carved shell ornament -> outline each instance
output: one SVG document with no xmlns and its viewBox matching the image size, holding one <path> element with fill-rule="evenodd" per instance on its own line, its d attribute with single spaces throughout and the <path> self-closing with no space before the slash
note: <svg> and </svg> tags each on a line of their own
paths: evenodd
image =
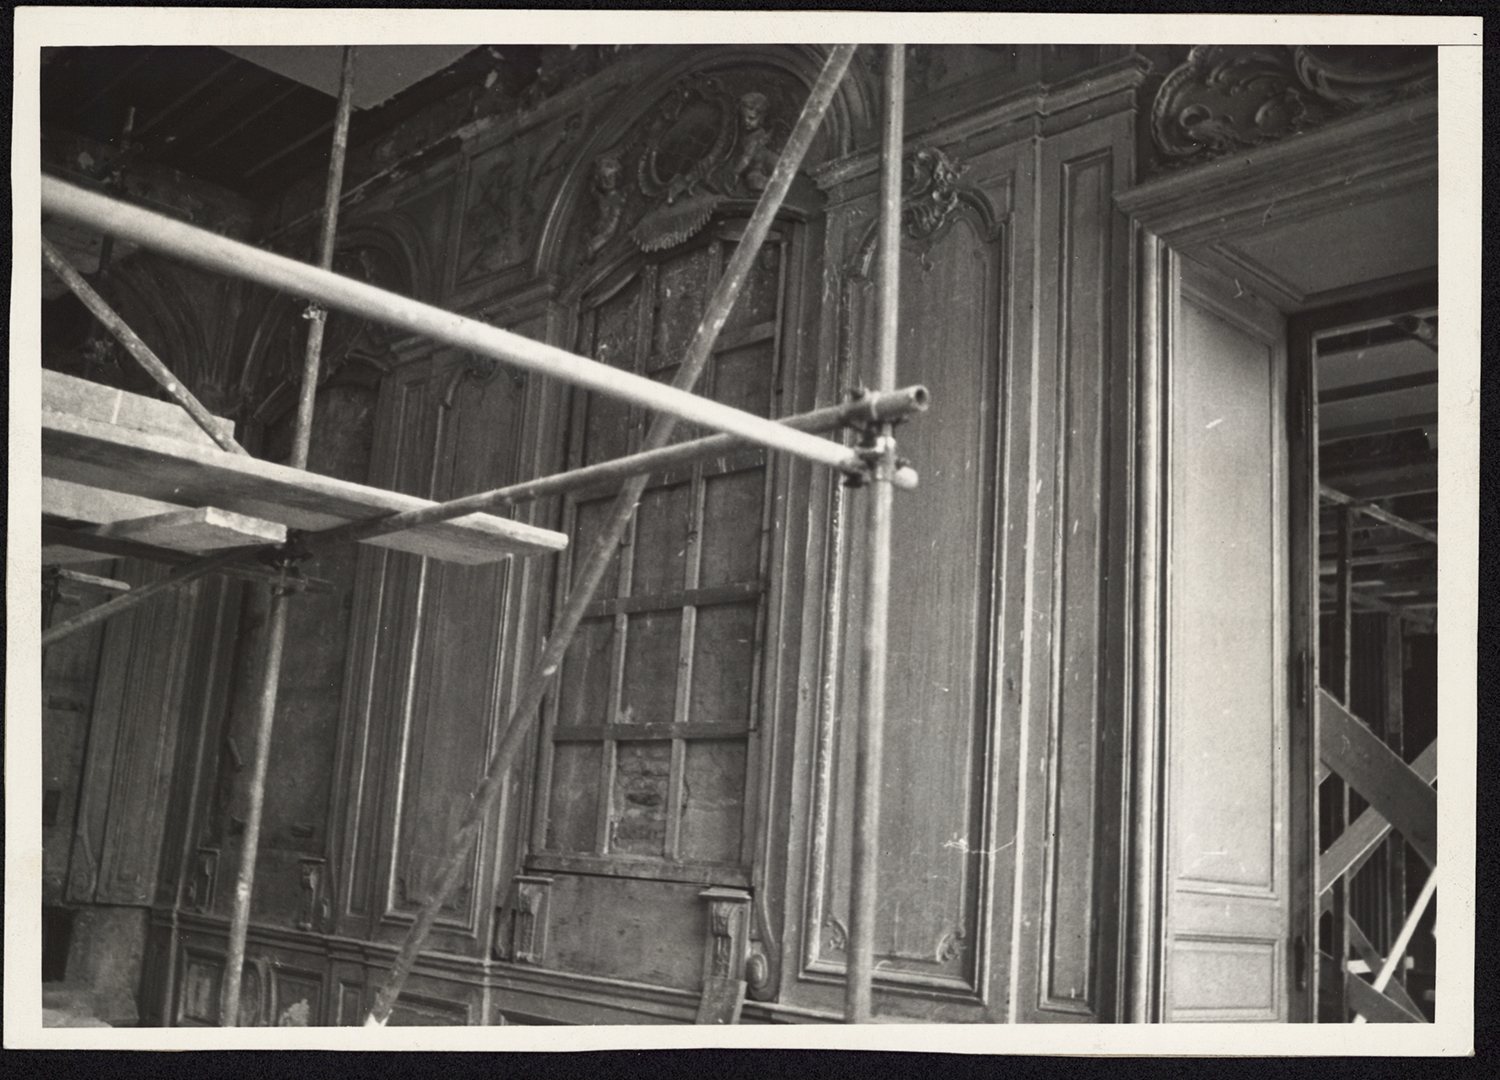
<svg viewBox="0 0 1500 1080">
<path fill-rule="evenodd" d="M 585 225 L 584 258 L 592 261 L 622 232 L 643 252 L 675 247 L 700 231 L 726 199 L 755 199 L 768 183 L 789 130 L 784 118 L 789 105 L 775 88 L 732 87 L 717 77 L 698 75 L 682 78 L 665 96 L 639 128 L 593 161 L 590 187 L 592 216 Z M 627 231 L 622 228 L 630 203 L 639 217 Z"/>
<path fill-rule="evenodd" d="M 1197 45 L 1190 52 L 1186 62 L 1169 74 L 1152 102 L 1151 127 L 1156 146 L 1176 164 L 1185 164 L 1268 143 L 1315 127 L 1364 107 L 1389 103 L 1436 89 L 1436 50 L 1428 47 L 1288 46 L 1247 46 Z"/>
</svg>

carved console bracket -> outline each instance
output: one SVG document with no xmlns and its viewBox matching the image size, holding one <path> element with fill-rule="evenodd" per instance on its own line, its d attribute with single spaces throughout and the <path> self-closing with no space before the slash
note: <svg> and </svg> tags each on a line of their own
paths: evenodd
<svg viewBox="0 0 1500 1080">
<path fill-rule="evenodd" d="M 327 930 L 331 913 L 326 860 L 321 857 L 305 857 L 299 860 L 299 906 L 296 925 L 301 930 L 323 932 Z"/>
<path fill-rule="evenodd" d="M 198 847 L 195 852 L 184 894 L 184 907 L 188 910 L 196 912 L 208 912 L 212 907 L 214 900 L 219 849 L 214 847 Z"/>
<path fill-rule="evenodd" d="M 507 959 L 518 963 L 543 964 L 546 947 L 550 891 L 553 881 L 552 877 L 517 875 L 514 879 L 514 904 L 509 910 L 509 921 L 502 916 L 496 922 L 495 956 L 499 959 Z"/>
<path fill-rule="evenodd" d="M 708 905 L 708 932 L 705 938 L 703 970 L 703 995 L 695 1022 L 699 1024 L 733 1024 L 738 1022 L 746 991 L 746 965 L 749 948 L 750 894 L 747 890 L 712 887 L 698 894 Z"/>
<path fill-rule="evenodd" d="M 1418 46 L 1374 47 L 1344 46 L 1250 46 L 1200 45 L 1193 47 L 1186 62 L 1171 72 L 1159 89 L 1151 110 L 1151 135 L 1171 166 L 1192 164 L 1297 134 L 1364 108 L 1386 104 L 1435 91 L 1437 71 L 1436 48 Z"/>
</svg>

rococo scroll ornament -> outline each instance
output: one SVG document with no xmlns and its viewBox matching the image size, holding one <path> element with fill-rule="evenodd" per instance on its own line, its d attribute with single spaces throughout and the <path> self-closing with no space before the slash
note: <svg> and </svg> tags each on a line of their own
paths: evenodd
<svg viewBox="0 0 1500 1080">
<path fill-rule="evenodd" d="M 903 163 L 903 202 L 901 214 L 902 225 L 907 234 L 914 239 L 923 239 L 932 235 L 940 228 L 959 205 L 957 181 L 967 168 L 936 148 L 920 148 L 906 157 Z"/>
<path fill-rule="evenodd" d="M 1389 103 L 1435 90 L 1436 52 L 1427 47 L 1288 46 L 1245 46 L 1203 45 L 1193 47 L 1186 62 L 1167 75 L 1152 106 L 1151 127 L 1155 144 L 1175 164 L 1187 164 L 1267 143 L 1313 128 L 1364 107 Z"/>
</svg>

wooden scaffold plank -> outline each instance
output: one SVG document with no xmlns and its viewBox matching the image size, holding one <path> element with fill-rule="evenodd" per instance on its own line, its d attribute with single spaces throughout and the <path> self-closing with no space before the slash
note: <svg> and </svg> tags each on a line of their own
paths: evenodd
<svg viewBox="0 0 1500 1080">
<path fill-rule="evenodd" d="M 303 530 L 327 529 L 353 521 L 434 505 L 431 501 L 307 472 L 289 467 L 67 414 L 43 412 L 43 476 L 187 507 L 213 506 Z M 507 557 L 559 551 L 568 543 L 565 534 L 490 515 L 475 514 L 373 539 L 367 542 L 460 563 L 479 564 Z"/>
</svg>

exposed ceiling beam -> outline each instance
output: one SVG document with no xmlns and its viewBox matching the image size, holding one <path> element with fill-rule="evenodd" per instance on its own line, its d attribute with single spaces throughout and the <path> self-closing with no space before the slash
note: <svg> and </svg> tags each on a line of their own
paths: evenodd
<svg viewBox="0 0 1500 1080">
<path fill-rule="evenodd" d="M 330 120 L 246 170 L 244 176 L 248 179 L 278 161 L 297 150 L 319 136 L 329 132 L 334 127 L 334 121 Z"/>
<path fill-rule="evenodd" d="M 1435 369 L 1369 382 L 1349 385 L 1323 391 L 1318 394 L 1318 405 L 1437 385 L 1439 372 Z"/>
<path fill-rule="evenodd" d="M 1409 533 L 1436 545 L 1438 538 L 1436 532 L 1407 520 L 1383 508 L 1362 502 L 1327 484 L 1321 484 L 1319 490 L 1319 497 L 1325 501 L 1339 505 L 1350 506 L 1358 512 L 1384 524 Z"/>
<path fill-rule="evenodd" d="M 277 94 L 272 95 L 261 105 L 250 112 L 237 122 L 224 130 L 203 145 L 198 157 L 214 148 L 252 123 L 302 89 L 301 85 L 293 83 Z"/>
<path fill-rule="evenodd" d="M 189 101 L 195 99 L 204 89 L 227 73 L 229 69 L 240 61 L 231 56 L 226 62 L 215 67 L 212 72 L 166 106 L 161 109 L 143 125 L 134 130 L 131 137 L 138 139 L 151 131 L 165 119 Z"/>
<path fill-rule="evenodd" d="M 1439 418 L 1437 413 L 1430 412 L 1391 417 L 1333 428 L 1319 427 L 1319 445 L 1351 439 L 1415 429 L 1435 429 Z"/>
</svg>

